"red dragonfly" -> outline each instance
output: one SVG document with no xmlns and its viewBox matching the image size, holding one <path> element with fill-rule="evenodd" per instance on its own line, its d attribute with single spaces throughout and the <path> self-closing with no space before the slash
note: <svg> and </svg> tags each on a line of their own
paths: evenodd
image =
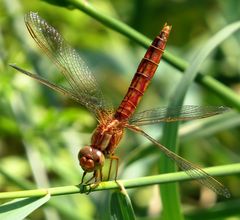
<svg viewBox="0 0 240 220">
<path fill-rule="evenodd" d="M 51 26 L 36 13 L 30 12 L 25 17 L 25 23 L 28 30 L 32 37 L 41 49 L 52 60 L 68 82 L 69 88 L 63 87 L 50 82 L 43 78 L 20 68 L 15 65 L 10 65 L 15 69 L 33 78 L 43 84 L 71 98 L 84 106 L 95 115 L 99 123 L 92 136 L 90 146 L 86 146 L 81 149 L 78 155 L 80 165 L 84 171 L 82 181 L 87 173 L 93 172 L 92 180 L 96 183 L 102 181 L 102 169 L 106 158 L 111 160 L 110 165 L 111 170 L 112 160 L 115 159 L 118 166 L 118 158 L 113 154 L 120 141 L 126 128 L 142 135 L 156 145 L 162 152 L 176 163 L 180 169 L 184 170 L 187 174 L 196 179 L 202 184 L 208 187 L 217 193 L 224 196 L 229 197 L 230 193 L 224 186 L 215 179 L 200 168 L 179 156 L 166 148 L 142 130 L 139 126 L 147 125 L 162 122 L 169 122 L 203 118 L 223 113 L 228 108 L 221 106 L 205 106 L 205 107 L 189 105 L 170 108 L 160 108 L 152 109 L 137 113 L 133 116 L 135 110 L 150 82 L 157 68 L 163 53 L 171 30 L 171 26 L 165 24 L 161 32 L 154 40 L 148 49 L 144 57 L 140 63 L 127 92 L 119 107 L 114 111 L 109 103 L 106 102 L 100 89 L 95 79 L 84 62 L 79 56 L 77 52 L 67 43 L 54 27 Z M 117 177 L 117 168 L 116 173 L 115 180 Z"/>
</svg>

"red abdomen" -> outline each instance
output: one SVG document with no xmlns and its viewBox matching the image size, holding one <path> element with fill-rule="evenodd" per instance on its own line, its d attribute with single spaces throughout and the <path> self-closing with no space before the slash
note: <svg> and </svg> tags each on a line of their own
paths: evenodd
<svg viewBox="0 0 240 220">
<path fill-rule="evenodd" d="M 134 76 L 131 83 L 127 93 L 124 98 L 120 105 L 115 114 L 115 118 L 119 120 L 127 120 L 134 112 L 137 106 L 149 84 L 157 68 L 165 48 L 168 37 L 172 27 L 165 24 L 162 30 L 158 36 L 154 40 L 148 49 L 144 57 L 138 67 L 137 71 Z"/>
</svg>

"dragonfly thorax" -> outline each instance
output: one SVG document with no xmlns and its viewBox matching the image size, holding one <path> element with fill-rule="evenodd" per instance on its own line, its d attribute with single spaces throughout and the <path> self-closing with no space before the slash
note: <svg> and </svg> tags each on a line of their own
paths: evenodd
<svg viewBox="0 0 240 220">
<path fill-rule="evenodd" d="M 122 137 L 123 133 L 123 125 L 117 120 L 113 120 L 106 124 L 99 124 L 98 126 L 93 133 L 90 146 L 86 146 L 79 151 L 78 157 L 80 165 L 84 171 L 88 172 L 92 172 L 102 168 L 104 164 L 105 158 L 109 158 L 113 153 L 114 155 L 114 151 Z"/>
<path fill-rule="evenodd" d="M 117 146 L 123 135 L 124 123 L 117 121 L 119 120 L 114 119 L 113 120 L 105 124 L 99 124 L 95 130 L 92 136 L 91 141 L 91 147 L 92 147 L 101 151 L 105 156 L 107 158 L 112 154 Z"/>
</svg>

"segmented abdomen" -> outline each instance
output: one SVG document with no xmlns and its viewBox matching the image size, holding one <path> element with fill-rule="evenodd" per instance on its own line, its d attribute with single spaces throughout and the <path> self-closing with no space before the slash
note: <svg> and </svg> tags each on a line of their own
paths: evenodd
<svg viewBox="0 0 240 220">
<path fill-rule="evenodd" d="M 115 118 L 119 120 L 127 120 L 134 112 L 137 106 L 149 84 L 157 68 L 165 48 L 167 40 L 171 30 L 171 26 L 165 24 L 162 30 L 158 36 L 154 40 L 148 49 L 144 57 L 138 67 L 137 71 L 134 76 L 131 83 L 127 93 L 124 98 L 117 110 L 115 114 Z"/>
</svg>

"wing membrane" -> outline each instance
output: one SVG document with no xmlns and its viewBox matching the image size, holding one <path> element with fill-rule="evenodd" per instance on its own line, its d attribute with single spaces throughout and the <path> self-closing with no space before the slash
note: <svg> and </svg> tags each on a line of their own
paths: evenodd
<svg viewBox="0 0 240 220">
<path fill-rule="evenodd" d="M 68 45 L 68 44 L 58 32 L 55 28 L 51 26 L 43 19 L 36 13 L 31 12 L 25 15 L 25 23 L 27 27 L 29 32 L 35 41 L 38 45 L 49 57 L 55 64 L 61 72 L 66 79 L 69 85 L 65 90 L 70 93 L 70 97 L 71 96 L 77 97 L 77 101 L 84 106 L 94 113 L 98 117 L 100 117 L 100 112 L 106 112 L 111 111 L 111 107 L 107 105 L 105 101 L 102 93 L 94 77 L 91 73 L 87 66 L 75 50 Z"/>
<path fill-rule="evenodd" d="M 230 109 L 228 107 L 220 106 L 202 106 L 188 105 L 184 105 L 186 106 L 168 107 L 164 107 L 152 109 L 140 112 L 135 114 L 129 121 L 129 123 L 138 126 L 147 125 L 162 122 L 167 122 L 182 121 L 196 119 L 204 118 L 220 114 Z"/>
<path fill-rule="evenodd" d="M 34 79 L 48 87 L 64 95 L 65 95 L 74 100 L 81 103 L 83 100 L 88 99 L 90 98 L 85 98 L 83 95 L 80 101 L 79 98 L 77 95 L 68 90 L 62 86 L 60 86 L 50 82 L 36 74 L 34 74 L 23 69 L 13 64 L 8 64 L 12 67 L 22 73 L 29 76 L 30 77 Z"/>
<path fill-rule="evenodd" d="M 227 198 L 231 197 L 229 190 L 223 185 L 214 178 L 199 167 L 179 156 L 162 145 L 138 127 L 129 125 L 128 128 L 142 135 L 152 142 L 155 145 L 168 157 L 175 162 L 180 169 L 184 171 L 190 176 L 195 179 L 200 183 L 205 186 L 209 188 L 218 194 L 224 196 Z"/>
</svg>

